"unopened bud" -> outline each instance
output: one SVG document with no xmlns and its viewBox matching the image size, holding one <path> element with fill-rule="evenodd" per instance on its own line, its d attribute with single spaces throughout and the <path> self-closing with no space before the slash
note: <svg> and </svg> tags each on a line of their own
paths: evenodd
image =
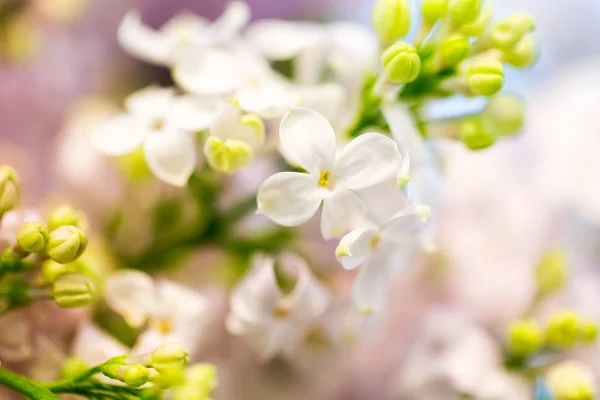
<svg viewBox="0 0 600 400">
<path fill-rule="evenodd" d="M 20 193 L 20 187 L 17 174 L 11 167 L 5 166 L 0 166 L 0 216 L 6 212 L 11 210 L 17 207 L 19 203 Z"/>
<path fill-rule="evenodd" d="M 466 118 L 461 122 L 459 131 L 461 141 L 471 150 L 481 150 L 491 146 L 496 142 L 498 135 L 495 127 L 487 119 L 480 117 L 472 117 L 470 118 Z"/>
<path fill-rule="evenodd" d="M 559 250 L 555 250 L 547 253 L 538 264 L 536 269 L 537 291 L 537 297 L 544 297 L 554 293 L 562 288 L 566 282 L 568 271 L 568 263 L 567 256 L 564 251 Z"/>
<path fill-rule="evenodd" d="M 47 248 L 47 255 L 53 260 L 59 263 L 64 264 L 72 262 L 81 256 L 87 246 L 87 238 L 81 230 L 73 226 L 63 226 L 50 232 L 48 245 Z"/>
<path fill-rule="evenodd" d="M 252 161 L 254 152 L 251 146 L 243 141 L 230 139 L 223 141 L 214 137 L 209 137 L 206 142 L 204 148 L 204 153 L 209 164 L 212 168 L 218 171 L 231 174 L 240 171 L 249 165 Z"/>
<path fill-rule="evenodd" d="M 496 127 L 500 135 L 508 136 L 516 134 L 523 128 L 525 121 L 525 109 L 523 101 L 517 96 L 505 94 L 499 94 L 491 98 L 483 113 L 483 115 L 491 121 Z"/>
<path fill-rule="evenodd" d="M 444 65 L 448 67 L 454 67 L 464 60 L 468 58 L 471 52 L 471 45 L 467 37 L 461 34 L 452 34 L 443 40 L 439 47 L 440 55 Z"/>
<path fill-rule="evenodd" d="M 596 388 L 594 375 L 591 370 L 579 362 L 573 361 L 565 361 L 549 368 L 546 378 L 555 400 L 593 400 L 596 395 Z"/>
<path fill-rule="evenodd" d="M 150 365 L 159 372 L 168 371 L 174 369 L 183 369 L 189 362 L 189 353 L 187 349 L 176 343 L 166 343 L 156 348 L 152 353 L 150 357 Z"/>
<path fill-rule="evenodd" d="M 448 8 L 448 0 L 423 0 L 422 5 L 422 12 L 424 20 L 429 24 L 433 24 L 446 15 Z"/>
<path fill-rule="evenodd" d="M 535 63 L 539 55 L 538 45 L 532 33 L 523 37 L 513 48 L 504 52 L 503 60 L 517 68 L 526 68 Z"/>
<path fill-rule="evenodd" d="M 410 44 L 401 41 L 395 43 L 383 52 L 381 59 L 385 73 L 389 80 L 395 83 L 406 83 L 414 81 L 418 76 L 420 72 L 421 64 L 420 58 L 414 46 Z"/>
<path fill-rule="evenodd" d="M 185 373 L 186 379 L 187 382 L 191 383 L 197 387 L 202 389 L 202 392 L 206 395 L 210 395 L 216 388 L 218 384 L 218 380 L 217 369 L 213 364 L 201 363 L 200 364 L 196 364 L 188 368 Z"/>
<path fill-rule="evenodd" d="M 51 231 L 59 228 L 60 227 L 69 225 L 74 226 L 80 229 L 85 229 L 85 219 L 82 214 L 78 211 L 67 205 L 63 205 L 54 210 L 50 215 L 48 219 L 48 226 Z"/>
<path fill-rule="evenodd" d="M 82 373 L 88 370 L 90 367 L 85 361 L 79 358 L 70 358 L 63 362 L 61 369 L 61 377 L 64 379 L 69 379 L 73 378 Z"/>
<path fill-rule="evenodd" d="M 44 282 L 49 283 L 53 283 L 57 277 L 67 272 L 73 271 L 69 264 L 61 264 L 49 259 L 50 260 L 45 260 L 42 264 L 42 275 Z"/>
<path fill-rule="evenodd" d="M 410 0 L 377 0 L 372 13 L 372 22 L 375 30 L 383 43 L 388 44 L 406 35 L 410 29 L 411 23 L 411 13 Z"/>
<path fill-rule="evenodd" d="M 554 314 L 550 319 L 546 328 L 546 336 L 548 344 L 549 344 L 557 348 L 570 348 L 575 344 L 579 337 L 580 327 L 580 323 L 578 315 L 576 313 L 569 311 L 564 311 Z"/>
<path fill-rule="evenodd" d="M 27 222 L 19 230 L 17 236 L 17 242 L 21 249 L 28 253 L 37 253 L 42 251 L 45 249 L 48 242 L 49 236 L 48 232 L 44 226 L 36 222 Z"/>
<path fill-rule="evenodd" d="M 504 85 L 504 70 L 502 65 L 499 61 L 491 59 L 482 59 L 474 62 L 470 67 L 467 73 L 467 83 L 472 92 L 477 95 L 487 96 L 491 96 L 498 92 Z"/>
<path fill-rule="evenodd" d="M 473 21 L 465 24 L 460 27 L 459 32 L 467 36 L 477 37 L 482 35 L 485 33 L 489 26 L 493 16 L 493 4 L 492 0 L 486 1 L 479 14 L 477 18 Z"/>
<path fill-rule="evenodd" d="M 580 322 L 580 337 L 583 342 L 590 343 L 595 342 L 598 336 L 598 324 L 594 321 L 589 320 L 585 320 Z"/>
<path fill-rule="evenodd" d="M 481 0 L 450 0 L 449 2 L 448 9 L 454 23 L 458 25 L 464 25 L 462 24 L 473 22 L 478 16 L 480 12 L 481 6 Z"/>
<path fill-rule="evenodd" d="M 52 291 L 53 297 L 58 306 L 62 308 L 72 308 L 84 306 L 90 303 L 93 299 L 95 292 L 93 284 L 91 280 L 85 276 L 81 274 L 73 272 L 69 272 L 58 276 L 54 282 Z"/>
<path fill-rule="evenodd" d="M 535 353 L 543 346 L 543 334 L 541 328 L 534 321 L 526 320 L 521 320 L 511 325 L 509 329 L 508 338 L 508 347 L 511 354 L 518 357 L 525 357 Z"/>
<path fill-rule="evenodd" d="M 122 371 L 120 375 L 120 379 L 130 387 L 139 387 L 147 383 L 149 378 L 149 370 L 145 366 L 138 364 L 134 364 L 130 365 L 124 366 Z"/>
<path fill-rule="evenodd" d="M 494 25 L 491 32 L 491 36 L 494 46 L 503 50 L 507 50 L 513 47 L 528 33 L 532 32 L 535 28 L 535 23 L 531 14 L 525 12 L 521 12 L 508 17 Z"/>
</svg>

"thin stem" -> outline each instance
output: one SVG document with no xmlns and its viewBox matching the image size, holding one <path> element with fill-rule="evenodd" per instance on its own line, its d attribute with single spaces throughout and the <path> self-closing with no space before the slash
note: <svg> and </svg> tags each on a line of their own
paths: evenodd
<svg viewBox="0 0 600 400">
<path fill-rule="evenodd" d="M 33 381 L 21 375 L 16 374 L 4 368 L 0 368 L 0 384 L 12 389 L 28 397 L 33 400 L 60 400 L 59 397 L 48 389 Z"/>
</svg>

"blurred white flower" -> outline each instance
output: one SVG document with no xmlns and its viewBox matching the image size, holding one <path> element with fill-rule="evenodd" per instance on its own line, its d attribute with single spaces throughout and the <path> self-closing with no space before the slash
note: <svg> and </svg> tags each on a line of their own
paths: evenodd
<svg viewBox="0 0 600 400">
<path fill-rule="evenodd" d="M 80 358 L 91 366 L 98 365 L 105 362 L 111 358 L 130 353 L 129 348 L 110 336 L 99 328 L 89 323 L 85 323 L 79 329 L 73 342 L 71 352 L 72 356 Z"/>
<path fill-rule="evenodd" d="M 361 220 L 364 214 L 364 205 L 354 191 L 368 188 L 396 175 L 401 163 L 401 158 L 397 144 L 386 136 L 376 133 L 366 133 L 355 139 L 338 152 L 335 133 L 330 124 L 321 114 L 306 108 L 293 108 L 284 118 L 280 127 L 280 135 L 281 145 L 287 156 L 296 164 L 306 169 L 309 173 L 293 172 L 281 172 L 270 177 L 260 186 L 257 197 L 258 210 L 277 223 L 286 226 L 296 226 L 308 221 L 316 212 L 322 203 L 321 231 L 324 238 L 328 239 L 341 236 Z"/>
<path fill-rule="evenodd" d="M 330 303 L 328 292 L 311 273 L 304 260 L 292 254 L 283 254 L 277 260 L 283 273 L 296 280 L 293 288 L 289 293 L 282 290 L 278 284 L 275 271 L 275 259 L 261 255 L 254 256 L 251 270 L 232 292 L 230 303 L 231 309 L 227 321 L 227 329 L 234 335 L 243 337 L 258 354 L 262 360 L 267 360 L 280 353 L 289 355 L 295 352 L 298 348 L 307 328 L 311 326 L 328 308 Z"/>
<path fill-rule="evenodd" d="M 189 97 L 175 98 L 173 89 L 167 88 L 148 87 L 129 96 L 124 103 L 127 112 L 119 114 L 107 120 L 88 133 L 91 142 L 101 152 L 108 155 L 123 155 L 131 152 L 142 145 L 149 169 L 160 179 L 175 186 L 185 186 L 196 165 L 196 143 L 192 133 L 207 128 L 214 118 L 213 110 L 209 108 L 194 107 Z"/>
</svg>

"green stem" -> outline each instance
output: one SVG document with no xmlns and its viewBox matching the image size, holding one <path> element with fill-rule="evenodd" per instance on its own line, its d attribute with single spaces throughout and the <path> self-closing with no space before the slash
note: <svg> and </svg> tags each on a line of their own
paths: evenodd
<svg viewBox="0 0 600 400">
<path fill-rule="evenodd" d="M 60 398 L 48 389 L 21 375 L 16 374 L 4 368 L 0 368 L 0 384 L 12 389 L 28 397 L 33 400 L 60 400 Z"/>
</svg>

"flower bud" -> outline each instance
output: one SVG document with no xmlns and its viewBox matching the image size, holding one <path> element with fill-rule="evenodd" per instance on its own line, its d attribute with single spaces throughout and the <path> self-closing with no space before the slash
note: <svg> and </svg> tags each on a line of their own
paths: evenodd
<svg viewBox="0 0 600 400">
<path fill-rule="evenodd" d="M 444 39 L 440 45 L 440 55 L 444 65 L 448 67 L 453 67 L 469 57 L 471 50 L 471 45 L 467 37 L 461 34 L 452 34 Z"/>
<path fill-rule="evenodd" d="M 189 362 L 189 351 L 182 346 L 176 343 L 166 343 L 156 348 L 152 353 L 150 357 L 150 363 L 151 367 L 162 373 L 172 369 L 183 369 Z"/>
<path fill-rule="evenodd" d="M 72 308 L 84 306 L 90 303 L 94 296 L 95 292 L 93 284 L 90 279 L 83 275 L 75 272 L 69 272 L 58 276 L 54 282 L 52 291 L 53 297 L 58 306 L 62 308 Z"/>
<path fill-rule="evenodd" d="M 61 378 L 65 379 L 69 379 L 73 378 L 82 373 L 88 370 L 90 367 L 85 361 L 79 358 L 70 358 L 63 362 L 61 369 Z"/>
<path fill-rule="evenodd" d="M 131 387 L 139 387 L 147 383 L 149 378 L 149 370 L 145 366 L 138 364 L 134 364 L 125 366 L 119 376 L 122 381 Z"/>
<path fill-rule="evenodd" d="M 477 37 L 482 35 L 485 33 L 489 26 L 493 16 L 493 5 L 492 0 L 486 1 L 479 14 L 477 18 L 473 21 L 465 24 L 460 27 L 459 32 L 467 36 Z"/>
<path fill-rule="evenodd" d="M 19 203 L 19 198 L 20 186 L 16 172 L 11 167 L 5 166 L 0 166 L 0 216 L 6 212 L 11 210 L 17 207 Z"/>
<path fill-rule="evenodd" d="M 533 34 L 528 34 L 523 37 L 513 48 L 504 52 L 503 60 L 517 68 L 525 68 L 530 66 L 536 62 L 539 54 L 538 46 Z"/>
<path fill-rule="evenodd" d="M 36 222 L 27 222 L 19 230 L 17 236 L 17 242 L 21 249 L 28 253 L 37 253 L 43 251 L 46 247 L 49 237 L 48 231 L 40 224 Z"/>
<path fill-rule="evenodd" d="M 448 8 L 448 0 L 423 0 L 422 5 L 422 12 L 424 21 L 430 24 L 433 24 L 446 15 Z"/>
<path fill-rule="evenodd" d="M 81 256 L 87 246 L 87 239 L 84 233 L 79 229 L 73 226 L 63 226 L 50 232 L 47 250 L 48 256 L 53 260 L 59 263 L 64 264 L 72 262 Z"/>
<path fill-rule="evenodd" d="M 50 215 L 48 219 L 48 226 L 51 231 L 59 228 L 60 227 L 69 225 L 74 226 L 80 229 L 83 229 L 85 224 L 85 220 L 81 213 L 69 206 L 63 205 L 54 210 Z"/>
<path fill-rule="evenodd" d="M 508 338 L 508 347 L 511 354 L 518 357 L 525 357 L 535 353 L 543 346 L 543 334 L 541 328 L 534 321 L 522 320 L 511 325 L 509 329 Z"/>
<path fill-rule="evenodd" d="M 503 50 L 507 50 L 515 46 L 527 33 L 532 32 L 535 28 L 535 23 L 531 14 L 525 12 L 521 12 L 508 17 L 494 25 L 491 32 L 491 36 L 494 46 Z"/>
<path fill-rule="evenodd" d="M 595 342 L 598 336 L 598 324 L 594 321 L 586 320 L 580 322 L 580 339 L 586 343 L 590 343 Z"/>
<path fill-rule="evenodd" d="M 596 391 L 594 375 L 591 370 L 579 362 L 573 361 L 564 361 L 549 368 L 546 377 L 549 386 L 553 394 L 554 400 L 590 400 L 595 399 Z"/>
<path fill-rule="evenodd" d="M 461 25 L 472 22 L 477 18 L 480 12 L 481 6 L 481 0 L 450 0 L 448 7 L 448 9 L 454 23 L 460 26 Z"/>
<path fill-rule="evenodd" d="M 212 168 L 218 171 L 231 174 L 240 171 L 249 165 L 253 158 L 253 150 L 251 146 L 243 141 L 228 139 L 223 142 L 219 139 L 214 137 L 209 137 L 206 142 L 204 148 L 204 153 L 209 164 Z"/>
<path fill-rule="evenodd" d="M 193 384 L 197 387 L 201 388 L 203 393 L 206 395 L 210 395 L 216 388 L 218 384 L 218 380 L 217 369 L 213 364 L 201 363 L 200 364 L 196 364 L 188 368 L 185 373 L 186 381 Z"/>
<path fill-rule="evenodd" d="M 580 327 L 580 323 L 578 315 L 576 313 L 569 311 L 565 311 L 554 314 L 550 319 L 546 328 L 546 335 L 547 343 L 558 348 L 570 348 L 575 344 L 579 337 Z"/>
<path fill-rule="evenodd" d="M 487 96 L 491 96 L 498 92 L 503 87 L 504 81 L 504 72 L 502 64 L 499 61 L 491 59 L 482 59 L 474 62 L 470 67 L 467 73 L 467 83 L 472 92 L 477 95 Z"/>
<path fill-rule="evenodd" d="M 377 0 L 372 12 L 372 22 L 375 30 L 382 42 L 388 44 L 406 35 L 410 29 L 411 23 L 411 17 L 410 0 Z"/>
<path fill-rule="evenodd" d="M 538 264 L 536 269 L 537 295 L 539 298 L 547 296 L 554 293 L 562 288 L 566 282 L 568 270 L 568 264 L 567 257 L 564 251 L 559 250 L 555 250 L 547 253 Z"/>
<path fill-rule="evenodd" d="M 490 120 L 496 127 L 500 135 L 507 136 L 518 133 L 523 127 L 525 122 L 525 111 L 523 101 L 517 96 L 505 94 L 500 94 L 491 98 L 483 113 L 484 117 Z"/>
<path fill-rule="evenodd" d="M 44 282 L 49 283 L 53 283 L 57 277 L 67 272 L 74 271 L 70 266 L 72 264 L 61 264 L 56 262 L 52 260 L 45 260 L 42 264 L 42 275 Z"/>
<path fill-rule="evenodd" d="M 385 73 L 389 80 L 395 83 L 406 83 L 414 81 L 419 75 L 421 64 L 420 58 L 414 46 L 401 41 L 395 43 L 383 52 L 381 59 Z"/>
<path fill-rule="evenodd" d="M 461 141 L 471 150 L 480 150 L 489 147 L 495 143 L 498 137 L 495 127 L 484 118 L 480 117 L 472 117 L 470 118 L 465 118 L 460 125 L 459 133 Z"/>
</svg>

